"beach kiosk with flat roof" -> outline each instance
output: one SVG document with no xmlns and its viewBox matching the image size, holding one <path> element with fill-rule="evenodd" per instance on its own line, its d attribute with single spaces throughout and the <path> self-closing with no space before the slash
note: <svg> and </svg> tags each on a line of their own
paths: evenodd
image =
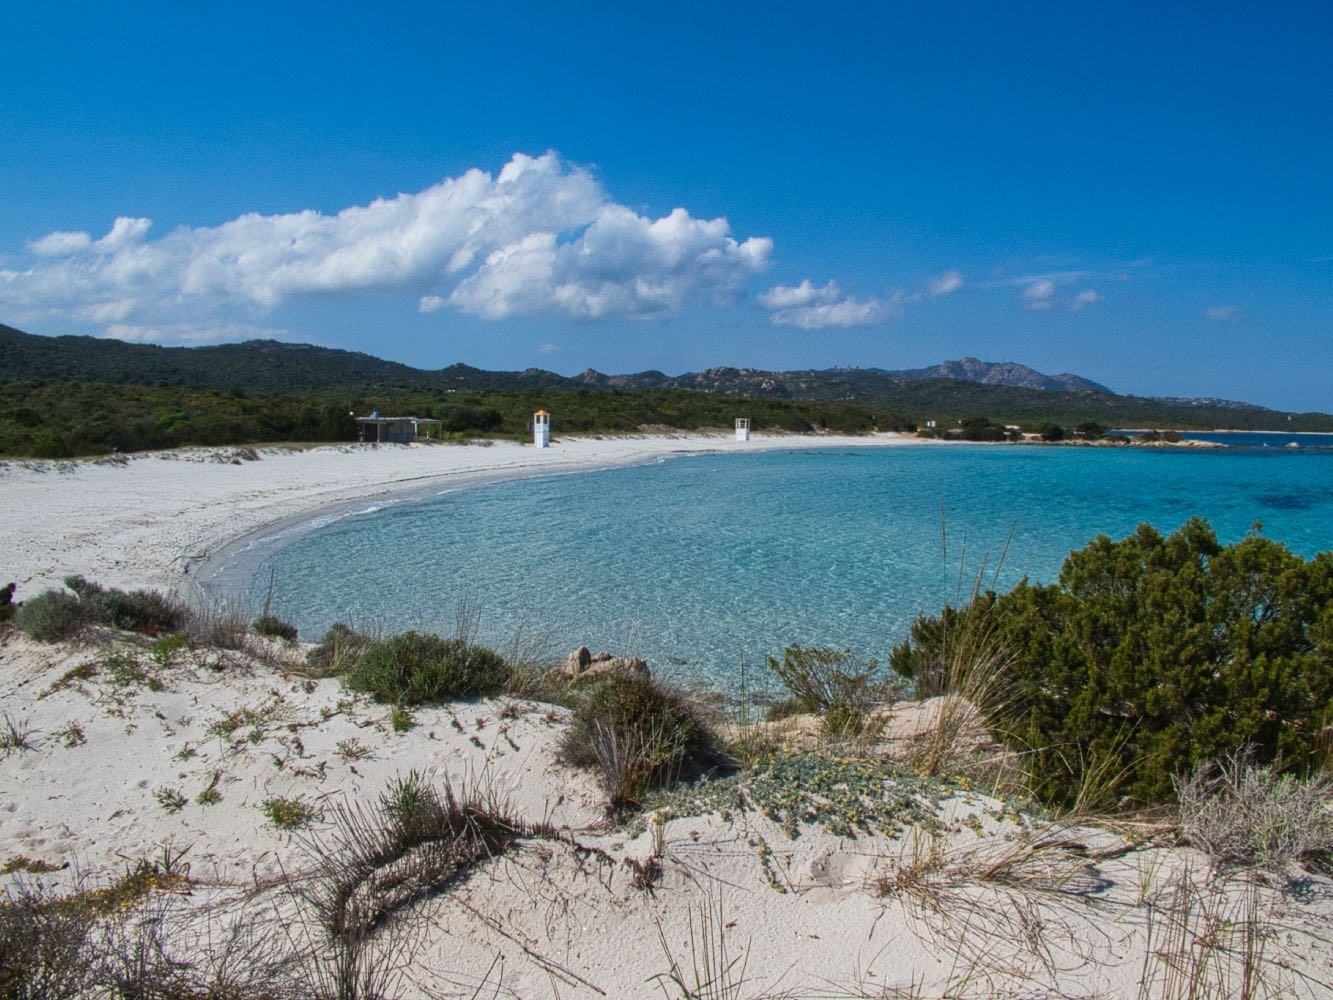
<svg viewBox="0 0 1333 1000">
<path fill-rule="evenodd" d="M 538 448 L 549 448 L 550 436 L 550 414 L 544 410 L 539 410 L 534 413 L 533 422 L 534 446 Z"/>
<path fill-rule="evenodd" d="M 381 417 L 378 411 L 373 411 L 369 416 L 356 418 L 359 430 L 359 440 L 368 443 L 414 443 L 421 438 L 430 439 L 439 435 L 440 420 L 413 416 L 397 417 Z"/>
<path fill-rule="evenodd" d="M 735 439 L 738 441 L 748 441 L 750 438 L 750 418 L 746 417 L 738 417 L 735 421 Z"/>
</svg>

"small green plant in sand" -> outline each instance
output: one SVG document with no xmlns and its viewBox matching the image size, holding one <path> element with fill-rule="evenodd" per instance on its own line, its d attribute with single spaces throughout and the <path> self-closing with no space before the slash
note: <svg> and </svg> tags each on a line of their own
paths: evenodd
<svg viewBox="0 0 1333 1000">
<path fill-rule="evenodd" d="M 13 753 L 21 751 L 31 751 L 37 749 L 33 730 L 27 720 L 17 720 L 6 712 L 3 717 L 3 724 L 0 728 L 0 758 L 7 757 Z"/>
<path fill-rule="evenodd" d="M 294 830 L 305 826 L 318 817 L 317 809 L 300 798 L 284 798 L 276 797 L 267 799 L 261 804 L 261 809 L 272 826 L 282 830 Z"/>
<path fill-rule="evenodd" d="M 244 706 L 228 712 L 208 726 L 207 731 L 209 735 L 222 740 L 231 740 L 241 728 L 250 727 L 250 736 L 252 743 L 264 739 L 265 727 L 279 721 L 287 711 L 287 707 L 281 696 L 275 694 L 270 700 L 257 707 Z"/>
<path fill-rule="evenodd" d="M 171 787 L 158 788 L 154 793 L 154 798 L 162 809 L 170 814 L 178 812 L 186 806 L 188 799 L 178 790 Z"/>
<path fill-rule="evenodd" d="M 0 865 L 0 875 L 8 875 L 17 873 L 40 874 L 50 873 L 60 870 L 60 866 L 23 855 L 14 855 Z"/>
<path fill-rule="evenodd" d="M 215 771 L 210 783 L 195 796 L 195 803 L 202 806 L 211 806 L 221 801 L 222 797 L 217 787 L 221 779 L 221 771 Z"/>
<path fill-rule="evenodd" d="M 159 667 L 166 667 L 171 665 L 178 653 L 189 647 L 189 638 L 185 633 L 176 632 L 164 635 L 155 640 L 149 648 L 149 654 L 154 663 Z"/>
<path fill-rule="evenodd" d="M 338 741 L 336 752 L 341 759 L 347 762 L 357 761 L 370 756 L 371 750 L 354 737 Z"/>
<path fill-rule="evenodd" d="M 83 728 L 76 722 L 72 721 L 52 734 L 60 740 L 65 748 L 72 749 L 86 743 L 87 739 Z"/>
<path fill-rule="evenodd" d="M 389 720 L 392 731 L 396 733 L 405 733 L 414 728 L 416 724 L 415 718 L 411 710 L 395 704 L 390 711 Z"/>
</svg>

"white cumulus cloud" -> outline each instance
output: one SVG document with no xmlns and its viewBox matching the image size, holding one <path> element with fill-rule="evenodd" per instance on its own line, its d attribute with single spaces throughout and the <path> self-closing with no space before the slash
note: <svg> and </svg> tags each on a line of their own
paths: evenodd
<svg viewBox="0 0 1333 1000">
<path fill-rule="evenodd" d="M 964 284 L 963 275 L 957 270 L 952 269 L 932 279 L 927 283 L 926 294 L 932 298 L 936 298 L 951 294 L 962 288 Z"/>
<path fill-rule="evenodd" d="M 1102 295 L 1094 289 L 1084 289 L 1074 295 L 1070 302 L 1069 307 L 1071 311 L 1079 311 L 1087 306 L 1092 305 L 1102 300 Z"/>
<path fill-rule="evenodd" d="M 1234 306 L 1228 305 L 1220 305 L 1205 309 L 1204 314 L 1207 319 L 1216 322 L 1237 322 L 1240 318 L 1240 313 Z"/>
<path fill-rule="evenodd" d="M 1025 286 L 1023 293 L 1023 297 L 1026 301 L 1028 309 L 1037 310 L 1049 309 L 1054 303 L 1055 287 L 1053 281 L 1048 278 L 1037 278 Z"/>
<path fill-rule="evenodd" d="M 757 297 L 760 305 L 772 311 L 802 307 L 818 302 L 838 299 L 841 293 L 835 282 L 829 281 L 826 285 L 817 288 L 809 279 L 805 279 L 799 285 L 793 286 L 778 285 Z"/>
<path fill-rule="evenodd" d="M 776 286 L 758 297 L 760 305 L 772 311 L 771 321 L 774 325 L 791 326 L 807 330 L 831 327 L 852 327 L 873 325 L 901 312 L 900 297 L 860 299 L 845 295 L 834 280 L 817 287 L 807 279 L 795 286 Z"/>
<path fill-rule="evenodd" d="M 964 287 L 964 278 L 960 271 L 950 270 L 932 278 L 913 292 L 897 289 L 881 297 L 858 298 L 845 294 L 835 280 L 831 280 L 819 287 L 807 278 L 796 285 L 777 285 L 757 297 L 758 304 L 771 312 L 771 322 L 776 325 L 811 329 L 868 326 L 901 316 L 906 306 L 949 295 Z"/>
<path fill-rule="evenodd" d="M 0 302 L 11 314 L 61 316 L 96 323 L 120 323 L 119 331 L 185 330 L 203 314 L 217 321 L 212 328 L 250 322 L 293 298 L 367 291 L 407 293 L 424 313 L 451 307 L 489 318 L 551 313 L 588 318 L 649 316 L 676 311 L 689 303 L 728 303 L 742 293 L 748 280 L 766 267 L 773 245 L 767 237 L 734 238 L 725 218 L 697 219 L 682 207 L 654 220 L 612 201 L 592 174 L 549 153 L 536 157 L 517 154 L 495 175 L 474 169 L 424 189 L 328 213 L 311 210 L 271 215 L 248 213 L 215 226 L 183 227 L 150 241 L 148 219 L 121 216 L 98 240 L 86 232 L 55 231 L 28 243 L 29 258 L 0 271 Z"/>
<path fill-rule="evenodd" d="M 466 311 L 492 319 L 551 311 L 591 319 L 613 316 L 639 317 L 674 312 L 692 298 L 724 304 L 735 300 L 750 277 L 765 268 L 773 244 L 766 238 L 752 238 L 740 243 L 731 237 L 726 219 L 700 220 L 679 207 L 662 219 L 650 220 L 618 204 L 603 205 L 579 238 L 562 242 L 554 232 L 533 232 L 490 253 L 477 271 L 459 283 L 449 301 Z"/>
</svg>

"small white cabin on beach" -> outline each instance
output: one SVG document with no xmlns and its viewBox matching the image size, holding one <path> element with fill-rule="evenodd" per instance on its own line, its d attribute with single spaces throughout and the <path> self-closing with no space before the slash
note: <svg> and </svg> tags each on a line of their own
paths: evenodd
<svg viewBox="0 0 1333 1000">
<path fill-rule="evenodd" d="M 548 448 L 550 441 L 551 416 L 546 410 L 539 410 L 534 413 L 532 424 L 534 437 L 534 446 L 538 448 Z"/>
<path fill-rule="evenodd" d="M 359 428 L 359 441 L 366 443 L 413 443 L 423 438 L 428 440 L 439 436 L 440 420 L 413 416 L 393 417 L 383 417 L 375 410 L 369 416 L 355 418 Z"/>
</svg>

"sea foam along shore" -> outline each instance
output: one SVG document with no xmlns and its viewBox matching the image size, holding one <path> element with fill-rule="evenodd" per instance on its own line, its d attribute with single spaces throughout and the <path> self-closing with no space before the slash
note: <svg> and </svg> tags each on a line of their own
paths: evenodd
<svg viewBox="0 0 1333 1000">
<path fill-rule="evenodd" d="M 861 436 L 757 435 L 745 443 L 721 435 L 639 436 L 562 439 L 546 450 L 507 441 L 479 445 L 336 445 L 303 449 L 184 449 L 82 461 L 11 461 L 0 464 L 0 506 L 19 515 L 8 518 L 2 583 L 17 582 L 21 598 L 58 585 L 63 577 L 77 573 L 110 586 L 147 587 L 187 594 L 203 563 L 234 541 L 312 517 L 346 504 L 484 482 L 629 465 L 678 454 L 753 451 L 786 448 L 926 445 L 934 443 L 898 433 Z"/>
</svg>

